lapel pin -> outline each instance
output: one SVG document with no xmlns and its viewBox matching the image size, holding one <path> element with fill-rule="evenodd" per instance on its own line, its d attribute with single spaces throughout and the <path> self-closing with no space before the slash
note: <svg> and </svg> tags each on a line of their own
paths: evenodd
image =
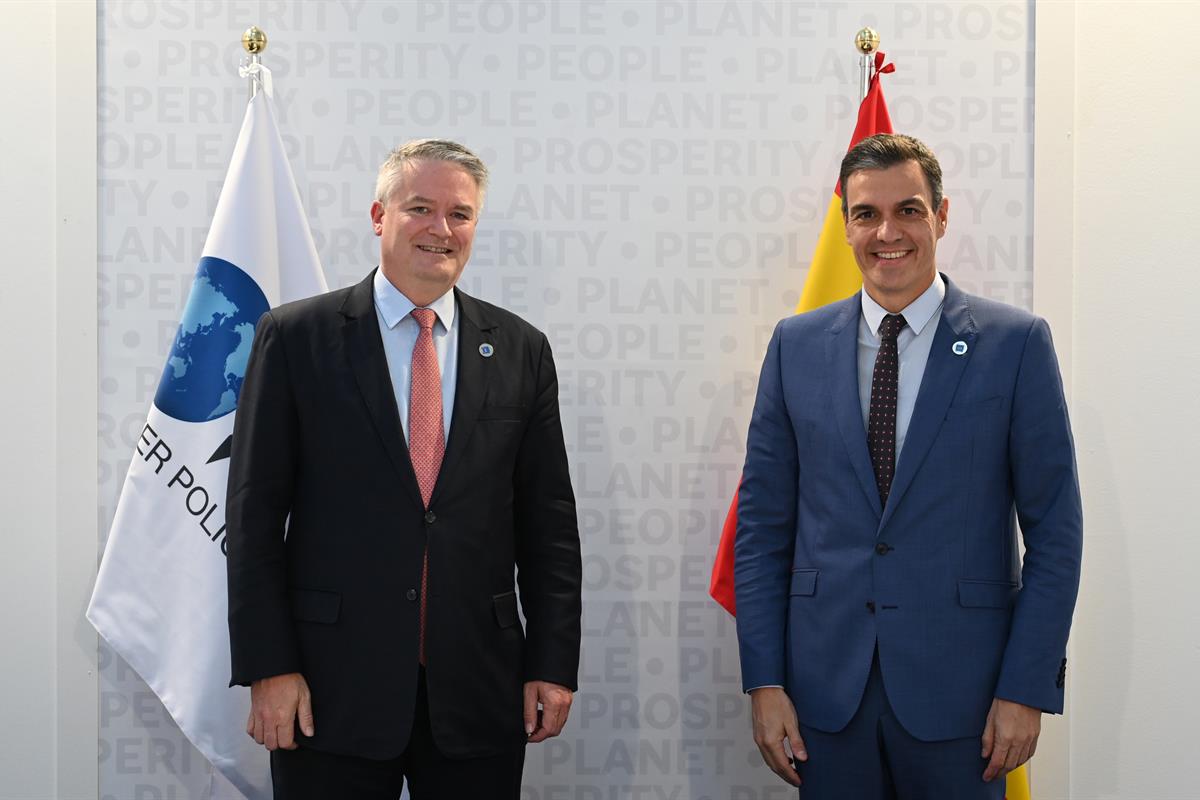
<svg viewBox="0 0 1200 800">
<path fill-rule="evenodd" d="M 479 346 L 478 351 L 480 355 L 486 358 L 490 358 L 494 354 L 495 350 L 492 344 L 488 343 L 484 343 Z"/>
<path fill-rule="evenodd" d="M 968 344 L 964 341 L 960 340 L 953 343 L 952 347 L 952 351 L 955 355 L 962 356 L 968 351 Z"/>
</svg>

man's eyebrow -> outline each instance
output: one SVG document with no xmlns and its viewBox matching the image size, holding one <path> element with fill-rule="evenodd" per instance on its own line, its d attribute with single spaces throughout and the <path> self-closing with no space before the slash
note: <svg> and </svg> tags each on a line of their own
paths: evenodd
<svg viewBox="0 0 1200 800">
<path fill-rule="evenodd" d="M 434 205 L 437 203 L 433 199 L 418 195 L 407 197 L 404 204 L 420 203 L 427 205 Z M 475 209 L 470 204 L 458 204 L 452 207 L 456 210 L 465 210 L 474 213 Z"/>
<path fill-rule="evenodd" d="M 926 206 L 923 195 L 917 194 L 896 203 L 896 207 L 908 206 L 909 205 L 917 205 Z"/>
</svg>

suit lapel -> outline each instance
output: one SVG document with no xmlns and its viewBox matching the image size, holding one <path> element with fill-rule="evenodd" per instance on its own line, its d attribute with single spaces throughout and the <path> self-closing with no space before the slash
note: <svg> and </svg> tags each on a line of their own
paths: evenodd
<svg viewBox="0 0 1200 800">
<path fill-rule="evenodd" d="M 845 302 L 845 308 L 832 325 L 826 343 L 826 354 L 833 385 L 832 391 L 834 410 L 839 430 L 858 481 L 876 515 L 882 512 L 861 414 L 857 364 L 857 321 L 861 312 L 861 297 L 857 294 Z"/>
<path fill-rule="evenodd" d="M 456 466 L 462 459 L 486 397 L 493 362 L 512 358 L 516 354 L 496 352 L 494 357 L 484 357 L 480 352 L 480 346 L 485 343 L 493 343 L 491 333 L 496 326 L 479 303 L 456 288 L 455 296 L 460 314 L 459 322 L 457 378 L 449 438 L 430 504 L 435 502 Z"/>
<path fill-rule="evenodd" d="M 421 496 L 403 434 L 374 306 L 373 289 L 374 270 L 364 280 L 352 288 L 341 309 L 345 319 L 343 330 L 347 358 L 376 430 L 403 486 L 417 503 L 421 505 Z"/>
<path fill-rule="evenodd" d="M 974 352 L 978 332 L 971 316 L 967 296 L 946 278 L 946 295 L 903 447 L 900 453 L 887 505 L 880 523 L 880 530 L 886 524 L 911 484 L 941 427 L 962 375 Z M 958 356 L 951 348 L 959 340 L 967 345 L 966 353 Z"/>
</svg>

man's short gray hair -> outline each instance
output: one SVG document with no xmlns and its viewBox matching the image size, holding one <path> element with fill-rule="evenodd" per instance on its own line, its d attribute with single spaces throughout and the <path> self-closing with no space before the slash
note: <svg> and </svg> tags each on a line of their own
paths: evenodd
<svg viewBox="0 0 1200 800">
<path fill-rule="evenodd" d="M 421 160 L 450 162 L 464 169 L 476 182 L 481 202 L 487 187 L 488 175 L 487 167 L 475 153 L 457 142 L 440 139 L 418 139 L 403 143 L 390 152 L 387 158 L 380 167 L 377 178 L 375 200 L 386 205 L 407 163 Z"/>
</svg>

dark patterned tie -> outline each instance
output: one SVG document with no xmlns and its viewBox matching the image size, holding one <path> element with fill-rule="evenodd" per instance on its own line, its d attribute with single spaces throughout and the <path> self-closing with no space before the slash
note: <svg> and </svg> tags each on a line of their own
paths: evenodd
<svg viewBox="0 0 1200 800">
<path fill-rule="evenodd" d="M 421 328 L 413 350 L 409 407 L 409 444 L 410 456 L 424 505 L 427 511 L 443 458 L 445 441 L 441 378 L 437 355 L 432 336 L 432 330 L 437 314 L 429 308 L 417 308 L 410 313 Z M 419 662 L 425 665 L 425 634 L 427 610 L 428 555 L 427 550 L 423 560 L 420 594 L 419 623 Z"/>
<path fill-rule="evenodd" d="M 898 381 L 898 357 L 897 336 L 907 323 L 902 315 L 888 314 L 879 327 L 880 343 L 873 371 L 867 439 L 882 506 L 886 506 L 895 470 L 896 452 L 896 424 Z"/>
</svg>

